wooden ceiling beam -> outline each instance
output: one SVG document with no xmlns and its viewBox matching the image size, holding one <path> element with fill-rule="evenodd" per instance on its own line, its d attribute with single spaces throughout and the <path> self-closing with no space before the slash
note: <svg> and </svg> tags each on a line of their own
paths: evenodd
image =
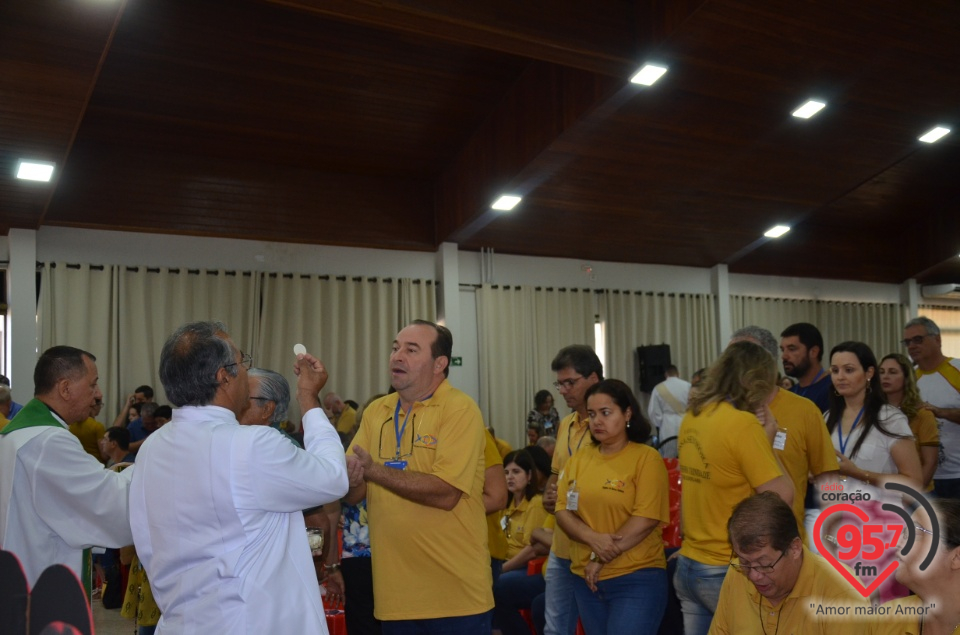
<svg viewBox="0 0 960 635">
<path fill-rule="evenodd" d="M 639 42 L 638 32 L 646 31 L 646 15 L 638 16 L 638 11 L 648 12 L 648 2 L 625 2 L 621 0 L 598 0 L 588 3 L 564 3 L 559 9 L 553 0 L 527 0 L 523 2 L 477 2 L 473 0 L 421 0 L 416 2 L 391 0 L 266 0 L 273 4 L 282 5 L 335 19 L 413 35 L 453 42 L 605 75 L 623 78 L 634 70 L 638 62 Z"/>
</svg>

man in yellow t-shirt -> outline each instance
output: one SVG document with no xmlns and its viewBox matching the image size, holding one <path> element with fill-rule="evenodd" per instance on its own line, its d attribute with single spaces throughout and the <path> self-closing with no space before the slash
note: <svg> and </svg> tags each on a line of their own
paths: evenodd
<svg viewBox="0 0 960 635">
<path fill-rule="evenodd" d="M 728 524 L 729 539 L 732 546 L 731 566 L 723 582 L 717 608 L 709 631 L 710 635 L 749 635 L 778 632 L 828 635 L 832 633 L 864 633 L 865 619 L 855 617 L 855 608 L 869 606 L 868 602 L 825 560 L 804 547 L 793 510 L 774 492 L 765 492 L 746 499 L 736 506 Z"/>
<path fill-rule="evenodd" d="M 571 345 L 560 350 L 550 365 L 557 377 L 554 385 L 573 412 L 562 420 L 559 426 L 556 445 L 552 461 L 552 475 L 548 481 L 543 501 L 545 509 L 550 513 L 554 513 L 557 497 L 557 481 L 567 462 L 577 451 L 590 445 L 589 430 L 585 396 L 587 389 L 603 379 L 603 370 L 601 362 L 591 347 L 584 345 Z M 578 613 L 573 593 L 575 584 L 580 580 L 570 569 L 570 540 L 558 526 L 554 531 L 552 548 L 547 564 L 545 602 L 545 634 L 550 635 L 573 635 L 576 629 Z"/>
<path fill-rule="evenodd" d="M 777 422 L 778 430 L 773 442 L 774 451 L 795 488 L 792 507 L 800 529 L 800 534 L 805 544 L 809 544 L 804 528 L 805 498 L 809 482 L 808 475 L 813 475 L 818 481 L 829 482 L 838 478 L 838 464 L 832 441 L 819 408 L 813 401 L 777 387 L 769 407 Z M 744 340 L 753 342 L 764 348 L 777 360 L 779 351 L 777 340 L 769 330 L 755 326 L 749 326 L 735 331 L 730 343 Z"/>
<path fill-rule="evenodd" d="M 391 383 L 396 392 L 368 405 L 349 453 L 357 455 L 359 470 L 351 472 L 347 502 L 354 505 L 366 497 L 369 521 L 376 617 L 382 621 L 383 632 L 388 635 L 411 628 L 413 620 L 423 632 L 433 632 L 443 626 L 451 632 L 490 635 L 493 603 L 492 582 L 483 499 L 485 430 L 480 410 L 470 397 L 450 385 L 446 378 L 452 352 L 452 336 L 447 328 L 419 319 L 397 333 L 390 358 Z"/>
<path fill-rule="evenodd" d="M 345 434 L 350 434 L 355 426 L 356 420 L 356 411 L 353 407 L 346 403 L 335 393 L 330 392 L 324 398 L 323 403 L 324 407 L 330 414 L 331 420 L 338 432 Z"/>
<path fill-rule="evenodd" d="M 105 433 L 105 426 L 94 418 L 99 415 L 102 405 L 102 400 L 98 400 L 91 416 L 80 422 L 69 424 L 69 431 L 79 439 L 84 450 L 103 464 L 105 460 L 100 451 L 99 443 Z"/>
</svg>

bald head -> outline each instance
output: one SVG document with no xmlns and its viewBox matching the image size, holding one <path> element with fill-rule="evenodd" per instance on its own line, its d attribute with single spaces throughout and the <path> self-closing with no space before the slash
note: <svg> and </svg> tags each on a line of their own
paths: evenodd
<svg viewBox="0 0 960 635">
<path fill-rule="evenodd" d="M 345 402 L 335 393 L 330 392 L 323 399 L 324 408 L 335 416 L 339 416 L 345 408 Z"/>
</svg>

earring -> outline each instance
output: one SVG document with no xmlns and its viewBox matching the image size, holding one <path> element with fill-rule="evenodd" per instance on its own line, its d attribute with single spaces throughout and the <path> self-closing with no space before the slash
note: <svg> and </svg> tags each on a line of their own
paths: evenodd
<svg viewBox="0 0 960 635">
<path fill-rule="evenodd" d="M 839 393 L 834 387 L 833 391 L 834 395 L 838 397 L 841 395 Z"/>
</svg>

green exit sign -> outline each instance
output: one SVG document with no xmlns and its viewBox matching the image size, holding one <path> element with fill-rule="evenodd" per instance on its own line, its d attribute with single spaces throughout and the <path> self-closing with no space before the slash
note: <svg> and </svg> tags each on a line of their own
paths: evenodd
<svg viewBox="0 0 960 635">
<path fill-rule="evenodd" d="M 458 356 L 454 356 L 451 360 L 451 366 L 459 367 L 463 365 L 462 358 L 463 357 Z"/>
</svg>

